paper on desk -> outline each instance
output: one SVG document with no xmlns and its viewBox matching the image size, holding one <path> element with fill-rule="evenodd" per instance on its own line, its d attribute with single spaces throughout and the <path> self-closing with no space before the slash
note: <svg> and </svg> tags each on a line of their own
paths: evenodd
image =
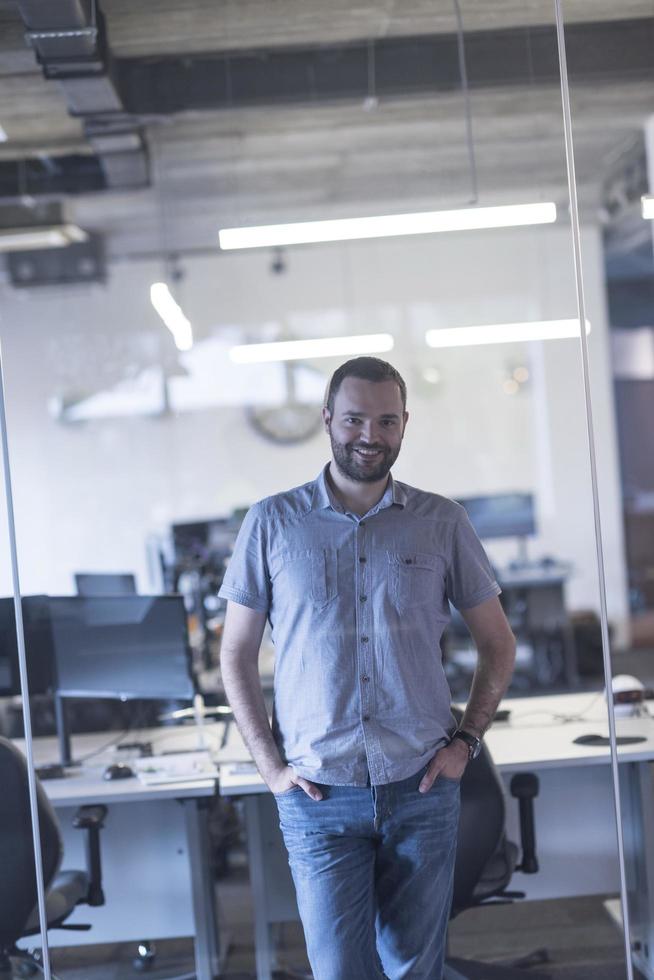
<svg viewBox="0 0 654 980">
<path fill-rule="evenodd" d="M 159 756 L 145 757 L 133 761 L 134 768 L 139 779 L 144 785 L 149 785 L 203 779 L 217 779 L 218 771 L 208 751 L 204 750 L 199 750 L 192 752 L 175 753 Z"/>
</svg>

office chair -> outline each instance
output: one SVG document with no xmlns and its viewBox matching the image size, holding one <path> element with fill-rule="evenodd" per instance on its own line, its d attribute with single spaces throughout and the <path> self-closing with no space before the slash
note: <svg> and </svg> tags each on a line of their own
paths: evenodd
<svg viewBox="0 0 654 980">
<path fill-rule="evenodd" d="M 36 957 L 16 947 L 18 939 L 39 933 L 37 892 L 26 760 L 13 743 L 0 736 L 0 868 L 0 980 L 10 980 L 13 976 L 12 958 L 20 976 L 27 976 L 43 969 Z M 101 868 L 99 836 L 106 813 L 106 807 L 99 805 L 79 807 L 73 822 L 74 827 L 87 831 L 86 844 L 87 870 L 59 871 L 63 849 L 57 818 L 41 784 L 37 778 L 37 794 L 48 927 L 81 930 L 90 929 L 88 925 L 66 924 L 66 920 L 78 904 L 104 905 Z"/>
<path fill-rule="evenodd" d="M 451 919 L 471 908 L 487 904 L 506 903 L 525 896 L 523 892 L 507 890 L 513 873 L 516 869 L 528 874 L 538 872 L 538 863 L 535 851 L 534 812 L 533 801 L 539 790 L 538 778 L 532 773 L 515 774 L 511 782 L 511 795 L 519 800 L 522 858 L 519 863 L 519 848 L 506 837 L 504 788 L 487 746 L 483 744 L 480 756 L 468 764 L 461 783 L 461 811 L 454 877 L 454 889 Z M 523 976 L 532 980 L 544 980 L 543 975 L 531 971 L 519 973 L 518 966 L 548 961 L 545 950 L 539 950 L 513 964 L 492 965 L 460 960 L 446 962 L 443 980 L 470 980 L 482 976 L 487 980 L 507 980 Z M 462 713 L 454 711 L 458 724 Z"/>
</svg>

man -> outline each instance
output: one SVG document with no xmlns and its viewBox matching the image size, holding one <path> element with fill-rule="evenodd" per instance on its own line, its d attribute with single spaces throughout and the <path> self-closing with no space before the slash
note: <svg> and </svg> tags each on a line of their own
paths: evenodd
<svg viewBox="0 0 654 980">
<path fill-rule="evenodd" d="M 238 725 L 260 771 L 276 799 L 315 980 L 366 980 L 411 978 L 441 980 L 451 894 L 459 808 L 459 782 L 468 761 L 476 752 L 510 679 L 516 646 L 498 599 L 499 587 L 463 508 L 448 499 L 394 481 L 389 472 L 400 450 L 408 418 L 404 380 L 388 362 L 363 356 L 341 365 L 330 381 L 322 419 L 331 441 L 332 459 L 315 481 L 256 503 L 245 518 L 220 594 L 229 600 L 221 653 L 223 682 Z M 479 651 L 467 710 L 456 732 L 438 643 L 449 618 L 449 600 L 461 610 Z M 270 621 L 276 649 L 274 715 L 271 729 L 258 676 L 257 657 L 266 619 Z"/>
</svg>

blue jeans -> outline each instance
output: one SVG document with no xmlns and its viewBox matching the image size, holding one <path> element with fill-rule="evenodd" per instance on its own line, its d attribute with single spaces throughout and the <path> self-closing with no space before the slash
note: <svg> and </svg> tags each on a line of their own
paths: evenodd
<svg viewBox="0 0 654 980">
<path fill-rule="evenodd" d="M 383 786 L 356 787 L 319 785 L 324 798 L 316 803 L 298 787 L 276 797 L 282 832 L 287 849 L 314 980 L 402 980 L 442 980 L 446 932 L 451 902 L 460 799 L 458 782 L 440 776 L 427 794 L 420 794 L 417 789 L 426 767 L 408 779 Z"/>
</svg>

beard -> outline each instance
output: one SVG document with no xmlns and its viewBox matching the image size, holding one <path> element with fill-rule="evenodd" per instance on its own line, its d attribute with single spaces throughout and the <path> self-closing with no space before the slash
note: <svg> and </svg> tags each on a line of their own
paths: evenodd
<svg viewBox="0 0 654 980">
<path fill-rule="evenodd" d="M 372 483 L 377 482 L 387 477 L 399 454 L 401 443 L 393 449 L 383 445 L 365 445 L 354 443 L 338 443 L 333 436 L 330 428 L 329 434 L 334 461 L 342 475 L 355 482 Z M 356 449 L 376 449 L 382 454 L 374 463 L 368 462 L 357 454 Z"/>
</svg>

